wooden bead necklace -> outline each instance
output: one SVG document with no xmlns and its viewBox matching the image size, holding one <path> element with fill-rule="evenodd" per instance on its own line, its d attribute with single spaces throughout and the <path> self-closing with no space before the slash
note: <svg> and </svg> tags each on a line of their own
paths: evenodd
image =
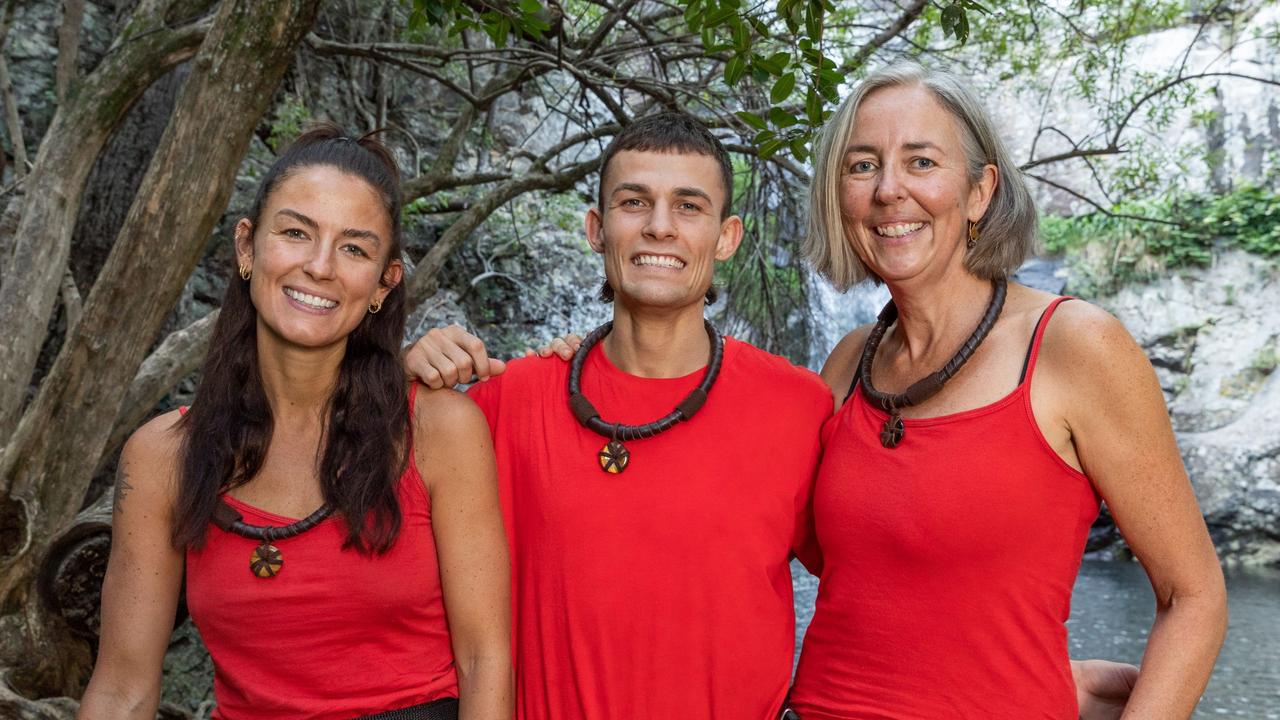
<svg viewBox="0 0 1280 720">
<path fill-rule="evenodd" d="M 606 473 L 615 474 L 623 472 L 629 464 L 630 452 L 622 442 L 651 437 L 666 431 L 680 422 L 690 420 L 704 404 L 721 368 L 724 345 L 723 339 L 709 320 L 703 320 L 711 345 L 710 357 L 702 381 L 669 414 L 653 422 L 642 425 L 629 425 L 604 421 L 594 406 L 581 394 L 580 379 L 584 362 L 591 349 L 613 329 L 612 321 L 604 323 L 585 338 L 573 357 L 568 380 L 569 404 L 572 412 L 580 424 L 596 433 L 609 439 L 596 456 L 601 468 Z"/>
<path fill-rule="evenodd" d="M 996 322 L 1004 303 L 1007 291 L 1007 282 L 1003 277 L 992 281 L 993 295 L 977 327 L 953 357 L 939 370 L 914 383 L 902 393 L 890 394 L 876 390 L 871 382 L 872 366 L 876 352 L 888 327 L 899 317 L 896 306 L 891 299 L 882 310 L 864 346 L 858 368 L 857 379 L 867 397 L 889 414 L 880 431 L 880 441 L 885 448 L 895 448 L 905 435 L 905 427 L 900 412 L 902 408 L 916 405 L 935 395 L 952 376 L 956 374 L 978 348 Z"/>
<path fill-rule="evenodd" d="M 304 519 L 282 526 L 257 526 L 243 522 L 243 515 L 230 506 L 225 500 L 219 499 L 212 518 L 213 523 L 221 529 L 261 543 L 250 555 L 250 571 L 259 578 L 272 578 L 281 571 L 284 562 L 282 554 L 273 542 L 296 536 L 316 526 L 331 514 L 332 508 L 327 502 Z"/>
</svg>

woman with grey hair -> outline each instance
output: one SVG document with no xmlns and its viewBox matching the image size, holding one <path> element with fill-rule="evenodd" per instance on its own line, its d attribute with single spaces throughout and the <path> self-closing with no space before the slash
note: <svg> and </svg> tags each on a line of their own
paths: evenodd
<svg viewBox="0 0 1280 720">
<path fill-rule="evenodd" d="M 1008 282 L 1034 242 L 1037 218 L 1031 197 L 981 104 L 956 77 L 905 63 L 871 75 L 843 102 L 825 130 L 815 166 L 808 253 L 818 270 L 842 290 L 869 277 L 888 286 L 892 299 L 874 325 L 853 330 L 835 347 L 822 372 L 841 405 L 824 430 L 825 452 L 814 495 L 816 533 L 824 556 L 815 615 L 807 632 L 791 704 L 803 720 L 867 718 L 1076 718 L 1078 710 L 1068 657 L 1065 621 L 1088 530 L 1103 499 L 1152 582 L 1158 605 L 1142 668 L 1123 717 L 1189 717 L 1209 677 L 1227 625 L 1225 591 L 1218 561 L 1179 456 L 1159 385 L 1146 358 L 1119 321 L 1099 308 Z"/>
</svg>

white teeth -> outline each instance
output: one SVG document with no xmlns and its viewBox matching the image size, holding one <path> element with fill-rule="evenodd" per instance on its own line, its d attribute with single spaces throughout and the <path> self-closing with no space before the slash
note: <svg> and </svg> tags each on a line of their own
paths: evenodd
<svg viewBox="0 0 1280 720">
<path fill-rule="evenodd" d="M 327 309 L 335 307 L 338 303 L 335 301 L 318 297 L 286 288 L 283 292 L 293 299 L 306 305 L 320 309 Z"/>
<path fill-rule="evenodd" d="M 874 229 L 879 235 L 889 237 L 902 237 L 923 227 L 923 222 L 915 223 L 900 223 L 883 226 L 878 226 Z"/>
<path fill-rule="evenodd" d="M 670 256 L 656 255 L 639 255 L 633 261 L 634 264 L 644 266 L 655 266 L 679 269 L 684 267 L 685 263 L 678 259 Z"/>
</svg>

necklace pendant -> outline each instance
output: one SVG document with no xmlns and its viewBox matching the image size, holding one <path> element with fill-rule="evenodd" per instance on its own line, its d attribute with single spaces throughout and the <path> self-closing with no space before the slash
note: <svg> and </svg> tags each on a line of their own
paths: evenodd
<svg viewBox="0 0 1280 720">
<path fill-rule="evenodd" d="M 896 412 L 889 415 L 882 426 L 880 434 L 880 440 L 883 446 L 890 449 L 896 447 L 903 437 L 905 433 L 905 427 L 902 419 Z"/>
<path fill-rule="evenodd" d="M 279 573 L 283 565 L 282 555 L 278 548 L 265 541 L 253 551 L 250 560 L 250 571 L 260 578 L 270 578 Z"/>
<path fill-rule="evenodd" d="M 620 441 L 611 440 L 598 452 L 598 460 L 603 471 L 612 474 L 618 474 L 624 471 L 628 465 L 630 454 L 628 449 Z"/>
</svg>

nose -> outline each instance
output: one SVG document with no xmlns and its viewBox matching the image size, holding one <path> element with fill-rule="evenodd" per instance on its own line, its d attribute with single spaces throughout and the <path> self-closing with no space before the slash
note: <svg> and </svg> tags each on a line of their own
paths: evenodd
<svg viewBox="0 0 1280 720">
<path fill-rule="evenodd" d="M 311 251 L 302 268 L 305 273 L 314 279 L 319 280 L 330 279 L 334 277 L 335 269 L 335 261 L 336 243 L 322 241 L 311 243 Z"/>
<path fill-rule="evenodd" d="M 876 201 L 882 204 L 891 205 L 902 201 L 905 197 L 905 190 L 898 177 L 896 169 L 887 162 L 877 175 L 875 194 Z"/>
<path fill-rule="evenodd" d="M 658 240 L 672 239 L 675 235 L 675 227 L 670 209 L 665 204 L 655 203 L 649 215 L 643 232 L 648 237 Z"/>
</svg>

